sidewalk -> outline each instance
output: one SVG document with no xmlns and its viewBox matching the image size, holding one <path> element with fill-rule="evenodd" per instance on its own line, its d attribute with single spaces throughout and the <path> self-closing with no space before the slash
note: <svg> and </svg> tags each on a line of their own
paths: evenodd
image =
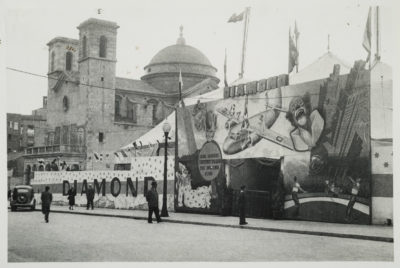
<svg viewBox="0 0 400 268">
<path fill-rule="evenodd" d="M 169 212 L 169 218 L 163 218 L 163 222 L 214 226 L 246 229 L 303 234 L 325 236 L 348 238 L 388 242 L 393 242 L 393 227 L 373 225 L 363 225 L 331 223 L 304 221 L 283 220 L 261 219 L 247 218 L 248 225 L 241 226 L 238 224 L 239 220 L 237 217 L 228 216 L 210 215 L 187 213 L 181 213 Z M 96 208 L 93 210 L 87 210 L 83 207 L 77 207 L 73 210 L 69 210 L 67 206 L 52 206 L 51 212 L 60 213 L 80 214 L 84 215 L 112 217 L 127 218 L 139 220 L 147 220 L 147 211 L 139 210 L 128 210 L 118 209 Z"/>
</svg>

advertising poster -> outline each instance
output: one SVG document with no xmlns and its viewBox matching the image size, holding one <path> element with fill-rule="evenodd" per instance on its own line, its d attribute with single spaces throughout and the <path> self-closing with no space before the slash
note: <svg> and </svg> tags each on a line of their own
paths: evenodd
<svg viewBox="0 0 400 268">
<path fill-rule="evenodd" d="M 321 221 L 340 222 L 369 223 L 370 215 L 370 158 L 369 72 L 365 70 L 363 62 L 357 62 L 349 75 L 339 75 L 339 68 L 335 68 L 330 78 L 269 89 L 250 90 L 250 85 L 241 85 L 226 89 L 231 97 L 203 103 L 199 102 L 194 105 L 178 109 L 179 149 L 179 166 L 183 177 L 190 176 L 191 183 L 186 183 L 191 191 L 197 191 L 200 197 L 203 192 L 212 193 L 211 185 L 198 171 L 198 155 L 202 147 L 211 141 L 220 147 L 221 157 L 228 164 L 260 159 L 280 160 L 280 172 L 271 172 L 257 180 L 274 180 L 274 187 L 260 189 L 254 188 L 249 190 L 267 190 L 272 197 L 276 191 L 284 190 L 283 215 L 287 218 L 300 218 Z M 257 171 L 250 171 L 251 167 L 257 168 L 258 164 L 247 164 L 246 168 L 250 176 L 241 175 L 241 184 L 246 184 Z M 279 186 L 279 176 L 283 176 L 283 184 Z M 187 170 L 195 170 L 195 174 Z"/>
</svg>

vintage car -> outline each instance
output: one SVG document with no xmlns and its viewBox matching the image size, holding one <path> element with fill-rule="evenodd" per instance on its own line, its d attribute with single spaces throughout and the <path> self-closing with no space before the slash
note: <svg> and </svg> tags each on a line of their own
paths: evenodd
<svg viewBox="0 0 400 268">
<path fill-rule="evenodd" d="M 35 210 L 36 202 L 34 195 L 34 191 L 32 187 L 28 185 L 19 185 L 14 188 L 10 203 L 11 211 L 16 211 L 18 207 L 19 208 L 30 208 L 31 210 Z"/>
</svg>

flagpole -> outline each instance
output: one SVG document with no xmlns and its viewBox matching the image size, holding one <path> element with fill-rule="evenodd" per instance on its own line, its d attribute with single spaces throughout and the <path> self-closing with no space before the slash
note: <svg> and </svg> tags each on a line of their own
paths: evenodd
<svg viewBox="0 0 400 268">
<path fill-rule="evenodd" d="M 376 6 L 376 51 L 375 60 L 378 61 L 380 60 L 380 33 L 379 16 L 379 6 Z"/>
<path fill-rule="evenodd" d="M 243 78 L 244 74 L 245 62 L 245 58 L 247 41 L 248 27 L 250 12 L 250 7 L 246 7 L 244 20 L 243 40 L 242 48 L 241 67 L 241 71 L 239 75 L 239 78 Z"/>
</svg>

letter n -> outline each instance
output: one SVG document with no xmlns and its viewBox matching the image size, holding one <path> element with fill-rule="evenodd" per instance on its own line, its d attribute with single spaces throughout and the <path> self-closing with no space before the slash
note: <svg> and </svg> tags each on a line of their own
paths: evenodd
<svg viewBox="0 0 400 268">
<path fill-rule="evenodd" d="M 128 196 L 128 192 L 129 192 L 128 190 L 130 189 L 132 196 L 136 197 L 137 195 L 137 190 L 136 190 L 138 186 L 138 180 L 136 177 L 136 189 L 135 186 L 133 184 L 132 180 L 129 176 L 127 179 L 126 186 L 126 196 Z"/>
</svg>

